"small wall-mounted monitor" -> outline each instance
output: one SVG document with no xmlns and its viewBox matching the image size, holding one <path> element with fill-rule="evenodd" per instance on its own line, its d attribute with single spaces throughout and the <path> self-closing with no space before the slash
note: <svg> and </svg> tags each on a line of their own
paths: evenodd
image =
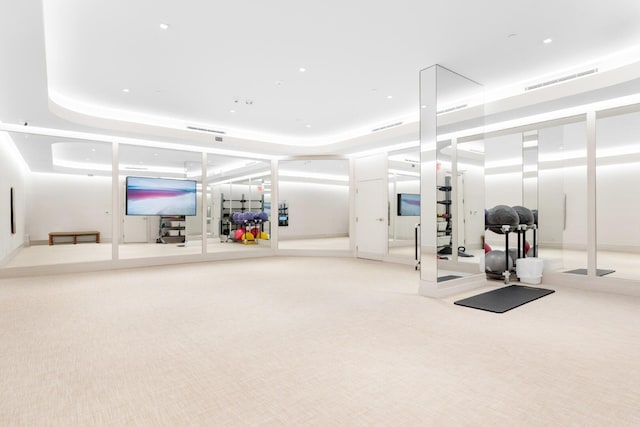
<svg viewBox="0 0 640 427">
<path fill-rule="evenodd" d="M 126 178 L 126 215 L 159 216 L 195 216 L 197 203 L 196 181 L 192 180 L 169 179 L 165 178 L 133 177 Z"/>
<path fill-rule="evenodd" d="M 404 193 L 398 193 L 397 196 L 397 216 L 420 216 L 420 194 Z"/>
</svg>

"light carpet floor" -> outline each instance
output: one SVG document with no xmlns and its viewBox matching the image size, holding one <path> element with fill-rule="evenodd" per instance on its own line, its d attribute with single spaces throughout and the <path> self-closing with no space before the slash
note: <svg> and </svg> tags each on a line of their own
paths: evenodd
<svg viewBox="0 0 640 427">
<path fill-rule="evenodd" d="M 640 418 L 640 299 L 544 285 L 558 292 L 501 315 L 452 305 L 454 300 L 480 291 L 440 300 L 417 296 L 418 274 L 409 266 L 346 258 L 288 258 L 282 257 L 43 277 L 0 279 L 0 426 L 426 426 L 639 426 Z M 486 289 L 502 286 L 492 281 Z"/>
</svg>

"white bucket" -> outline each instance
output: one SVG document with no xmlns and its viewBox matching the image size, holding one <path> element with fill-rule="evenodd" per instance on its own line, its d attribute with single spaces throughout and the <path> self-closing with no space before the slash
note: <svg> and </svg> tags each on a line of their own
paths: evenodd
<svg viewBox="0 0 640 427">
<path fill-rule="evenodd" d="M 541 280 L 542 274 L 544 267 L 544 260 L 539 258 L 521 258 L 516 260 L 516 274 L 520 281 L 525 283 L 534 284 L 539 284 Z"/>
</svg>

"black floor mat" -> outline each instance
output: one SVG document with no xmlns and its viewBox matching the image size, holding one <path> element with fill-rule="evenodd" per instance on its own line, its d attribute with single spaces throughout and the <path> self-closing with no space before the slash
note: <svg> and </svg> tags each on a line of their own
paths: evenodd
<svg viewBox="0 0 640 427">
<path fill-rule="evenodd" d="M 447 276 L 442 276 L 437 278 L 437 282 L 441 282 L 450 280 L 455 279 L 462 277 L 463 276 L 451 275 L 445 275 Z"/>
<path fill-rule="evenodd" d="M 521 285 L 512 285 L 453 302 L 454 304 L 497 313 L 502 313 L 555 292 L 552 290 L 534 287 L 530 287 Z"/>
<path fill-rule="evenodd" d="M 610 274 L 615 272 L 615 270 L 603 269 L 597 269 L 596 271 L 596 275 L 600 277 L 605 275 Z M 587 269 L 583 268 L 579 268 L 574 270 L 566 271 L 566 273 L 578 274 L 583 275 L 587 275 Z"/>
</svg>

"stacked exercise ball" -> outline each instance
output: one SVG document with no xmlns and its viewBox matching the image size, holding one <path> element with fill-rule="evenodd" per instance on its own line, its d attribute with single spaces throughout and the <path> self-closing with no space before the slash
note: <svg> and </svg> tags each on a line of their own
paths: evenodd
<svg viewBox="0 0 640 427">
<path fill-rule="evenodd" d="M 519 216 L 515 209 L 506 205 L 498 205 L 488 210 L 485 216 L 485 222 L 487 227 L 496 232 L 502 233 L 501 228 L 503 225 L 507 225 L 511 227 L 517 226 L 520 222 Z"/>
<path fill-rule="evenodd" d="M 504 272 L 507 265 L 507 260 L 505 252 L 501 250 L 491 250 L 485 254 L 485 268 L 486 272 L 500 275 Z M 514 263 L 511 257 L 508 257 L 508 267 L 509 271 L 513 269 Z"/>
<path fill-rule="evenodd" d="M 531 210 L 525 207 L 521 206 L 513 206 L 514 211 L 518 214 L 519 220 L 519 224 L 532 225 L 534 224 L 534 215 Z"/>
<path fill-rule="evenodd" d="M 516 206 L 498 205 L 485 211 L 485 227 L 490 230 L 497 233 L 504 234 L 503 226 L 509 226 L 509 231 L 513 231 L 520 225 L 532 226 L 537 223 L 537 211 L 532 211 L 524 206 Z M 490 246 L 485 243 L 485 269 L 487 273 L 498 275 L 502 275 L 506 268 L 510 271 L 514 268 L 517 257 L 517 249 L 510 248 L 506 254 L 504 250 L 492 250 Z M 525 241 L 525 254 L 529 251 L 530 245 Z"/>
<path fill-rule="evenodd" d="M 260 228 L 256 226 L 269 220 L 269 215 L 264 211 L 255 213 L 246 211 L 248 212 L 234 212 L 231 216 L 231 221 L 236 224 L 242 226 L 233 231 L 233 239 L 236 241 L 243 241 L 245 242 L 252 241 L 257 239 L 268 240 L 269 236 L 266 232 L 260 230 Z"/>
<path fill-rule="evenodd" d="M 249 222 L 259 223 L 268 221 L 270 216 L 265 212 L 260 212 L 256 213 L 252 212 L 234 212 L 231 217 L 232 222 L 239 224 L 245 224 Z"/>
</svg>

